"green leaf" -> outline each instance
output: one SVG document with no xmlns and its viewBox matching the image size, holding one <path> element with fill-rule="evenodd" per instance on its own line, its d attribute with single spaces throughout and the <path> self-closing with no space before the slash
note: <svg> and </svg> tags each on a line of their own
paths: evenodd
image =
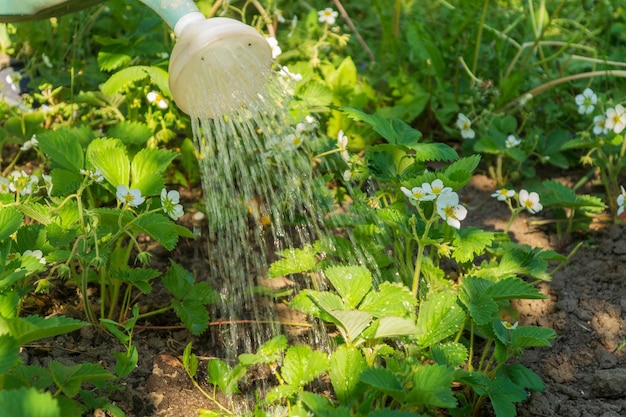
<svg viewBox="0 0 626 417">
<path fill-rule="evenodd" d="M 231 395 L 239 392 L 238 385 L 239 380 L 245 375 L 245 368 L 243 374 L 239 371 L 243 368 L 239 367 L 235 373 L 224 361 L 218 359 L 214 359 L 209 361 L 208 366 L 208 373 L 207 382 L 218 386 L 225 395 Z"/>
<path fill-rule="evenodd" d="M 138 352 L 137 348 L 133 345 L 131 345 L 128 352 L 113 352 L 113 354 L 116 358 L 115 371 L 117 378 L 125 378 L 137 367 L 138 363 Z"/>
<path fill-rule="evenodd" d="M 87 149 L 87 159 L 96 169 L 100 169 L 105 179 L 114 187 L 121 185 L 128 186 L 130 178 L 130 164 L 125 146 L 119 139 L 103 138 L 101 139 L 96 139 L 90 143 Z"/>
<path fill-rule="evenodd" d="M 194 378 L 197 372 L 198 366 L 198 357 L 191 352 L 192 346 L 191 342 L 186 345 L 183 354 L 183 366 L 187 373 L 191 378 Z"/>
<path fill-rule="evenodd" d="M 536 326 L 518 326 L 517 328 L 511 331 L 511 346 L 514 348 L 543 347 L 550 347 L 552 341 L 556 336 L 555 330 Z"/>
<path fill-rule="evenodd" d="M 483 325 L 488 323 L 497 318 L 498 306 L 489 294 L 486 293 L 487 288 L 495 284 L 493 282 L 485 279 L 468 276 L 463 279 L 459 294 L 459 298 L 467 308 L 471 316 L 478 325 Z"/>
<path fill-rule="evenodd" d="M 117 279 L 125 283 L 129 284 L 138 288 L 142 293 L 146 294 L 150 293 L 152 288 L 149 281 L 159 276 L 160 275 L 160 271 L 156 269 L 146 268 L 127 268 L 119 269 L 111 268 L 110 273 L 112 278 Z"/>
<path fill-rule="evenodd" d="M 115 376 L 108 372 L 100 366 L 92 363 L 84 363 L 69 367 L 62 364 L 56 361 L 51 361 L 49 367 L 55 383 L 62 392 L 70 398 L 72 398 L 77 395 L 82 383 L 90 383 L 115 379 Z"/>
<path fill-rule="evenodd" d="M 53 163 L 62 168 L 78 173 L 84 166 L 84 152 L 80 142 L 77 140 L 76 135 L 82 135 L 83 133 L 74 129 L 63 128 L 58 130 L 49 130 L 37 136 L 40 149 L 51 159 Z"/>
<path fill-rule="evenodd" d="M 16 339 L 10 335 L 4 334 L 0 336 L 0 375 L 5 374 L 14 367 L 20 362 L 19 355 L 20 350 L 20 346 Z"/>
<path fill-rule="evenodd" d="M 149 77 L 153 83 L 159 88 L 161 92 L 171 98 L 171 92 L 168 85 L 168 75 L 166 71 L 158 67 L 148 66 L 133 66 L 121 70 L 115 73 L 101 86 L 101 90 L 107 95 L 113 95 L 128 85 L 128 84 L 135 83 Z"/>
<path fill-rule="evenodd" d="M 133 229 L 146 234 L 151 237 L 168 250 L 173 250 L 178 240 L 175 224 L 169 220 L 169 218 L 159 213 L 148 213 L 138 218 L 134 224 Z"/>
<path fill-rule="evenodd" d="M 142 195 L 150 196 L 159 194 L 164 187 L 163 177 L 165 172 L 169 165 L 176 156 L 174 152 L 156 148 L 144 148 L 137 153 L 134 157 L 131 164 L 131 169 L 132 181 L 131 188 L 138 188 L 142 193 Z"/>
<path fill-rule="evenodd" d="M 363 385 L 360 381 L 359 377 L 362 371 L 367 368 L 367 363 L 361 352 L 356 348 L 345 345 L 340 345 L 332 354 L 330 360 L 329 375 L 337 400 L 342 404 L 350 404 L 356 401 L 363 391 Z"/>
<path fill-rule="evenodd" d="M 484 293 L 495 300 L 518 299 L 545 299 L 548 297 L 539 292 L 537 288 L 517 277 L 510 277 L 497 282 L 486 288 Z"/>
<path fill-rule="evenodd" d="M 153 134 L 153 132 L 147 124 L 135 121 L 123 121 L 112 125 L 106 133 L 110 137 L 119 139 L 124 143 L 128 145 L 144 145 Z"/>
<path fill-rule="evenodd" d="M 499 369 L 498 375 L 509 379 L 515 384 L 532 391 L 545 391 L 545 385 L 539 376 L 531 370 L 520 364 L 512 364 L 510 365 L 506 365 Z"/>
<path fill-rule="evenodd" d="M 36 315 L 32 315 L 25 318 L 9 318 L 0 316 L 0 335 L 8 334 L 15 338 L 21 346 L 22 345 L 41 339 L 55 336 L 67 333 L 81 328 L 90 324 L 89 323 L 62 316 L 57 316 L 49 318 L 44 318 Z"/>
<path fill-rule="evenodd" d="M 162 281 L 167 290 L 173 294 L 177 299 L 183 299 L 193 286 L 195 280 L 193 274 L 179 264 L 172 260 L 170 260 L 171 265 L 163 277 Z"/>
<path fill-rule="evenodd" d="M 330 88 L 325 84 L 317 80 L 312 80 L 309 82 L 304 83 L 298 90 L 298 96 L 311 106 L 323 106 L 325 107 L 331 104 L 333 100 L 333 94 Z"/>
<path fill-rule="evenodd" d="M 255 354 L 244 353 L 239 355 L 238 359 L 240 363 L 246 366 L 250 366 L 258 364 L 269 364 L 277 362 L 281 359 L 283 353 L 287 347 L 288 342 L 286 337 L 283 335 L 279 335 L 266 342 L 259 348 Z"/>
<path fill-rule="evenodd" d="M 454 342 L 448 342 L 435 345 L 431 347 L 431 353 L 436 363 L 453 367 L 458 367 L 466 363 L 469 356 L 467 348 L 462 344 Z"/>
<path fill-rule="evenodd" d="M 419 143 L 421 144 L 409 147 L 414 150 L 414 157 L 416 162 L 442 161 L 454 161 L 458 159 L 458 155 L 454 149 L 447 145 L 442 143 Z"/>
<path fill-rule="evenodd" d="M 193 300 L 184 299 L 181 301 L 174 299 L 172 301 L 172 305 L 176 314 L 188 330 L 194 335 L 199 335 L 207 329 L 209 321 L 209 314 L 205 306 L 200 302 Z"/>
<path fill-rule="evenodd" d="M 472 177 L 473 173 L 480 161 L 480 155 L 471 155 L 471 156 L 462 158 L 448 166 L 443 172 L 443 173 L 447 179 L 446 184 L 454 189 L 460 188 L 467 184 Z"/>
<path fill-rule="evenodd" d="M 302 250 L 297 248 L 282 250 L 277 254 L 282 258 L 272 263 L 269 269 L 269 277 L 274 278 L 287 275 L 311 271 L 315 268 L 318 262 L 314 248 L 310 245 L 306 245 Z"/>
<path fill-rule="evenodd" d="M 426 417 L 426 415 L 418 413 L 406 411 L 396 410 L 385 408 L 383 409 L 378 409 L 367 414 L 366 417 Z"/>
<path fill-rule="evenodd" d="M 341 329 L 347 343 L 352 344 L 370 324 L 372 317 L 369 313 L 356 310 L 347 311 L 337 310 L 326 310 L 326 313 L 333 317 L 334 321 Z"/>
<path fill-rule="evenodd" d="M 24 388 L 9 390 L 0 390 L 0 416 L 21 417 L 61 417 L 59 405 L 49 392 L 41 393 L 33 388 Z"/>
<path fill-rule="evenodd" d="M 10 373 L 20 379 L 23 385 L 19 386 L 29 386 L 41 390 L 45 390 L 50 388 L 54 381 L 48 369 L 41 366 L 27 365 L 29 366 L 16 366 Z M 6 385 L 4 389 L 9 389 Z"/>
<path fill-rule="evenodd" d="M 525 390 L 520 386 L 505 378 L 496 377 L 491 383 L 487 389 L 487 392 L 492 404 L 496 417 L 514 417 L 517 415 L 516 408 L 514 403 L 524 401 L 527 397 Z"/>
<path fill-rule="evenodd" d="M 413 321 L 405 318 L 397 317 L 384 317 L 375 321 L 372 326 L 376 325 L 376 332 L 374 337 L 378 339 L 381 338 L 385 338 L 395 336 L 405 336 L 416 335 L 419 331 Z"/>
<path fill-rule="evenodd" d="M 413 315 L 417 300 L 406 286 L 397 283 L 383 282 L 379 287 L 379 291 L 369 291 L 359 306 L 359 310 L 367 312 L 375 317 L 379 318 L 391 316 L 402 317 L 409 317 Z"/>
<path fill-rule="evenodd" d="M 113 71 L 126 65 L 131 61 L 133 55 L 131 50 L 126 50 L 131 48 L 118 46 L 114 49 L 117 51 L 107 51 L 103 50 L 99 51 L 97 57 L 98 65 L 101 71 L 106 71 L 108 72 Z M 119 49 L 123 50 L 124 52 L 119 51 Z"/>
<path fill-rule="evenodd" d="M 324 373 L 328 369 L 329 361 L 325 353 L 318 351 L 314 351 L 309 347 L 305 345 L 294 345 L 287 350 L 281 371 L 282 376 L 287 383 L 293 386 L 302 387 Z"/>
<path fill-rule="evenodd" d="M 418 314 L 417 326 L 419 330 L 418 342 L 421 347 L 429 347 L 458 332 L 465 320 L 465 314 L 463 310 L 457 303 L 457 298 L 454 294 L 441 292 L 439 293 L 430 294 L 426 300 L 422 302 Z"/>
<path fill-rule="evenodd" d="M 347 56 L 334 71 L 330 72 L 326 75 L 326 80 L 331 89 L 338 94 L 348 94 L 352 93 L 357 82 L 357 69 L 351 57 Z"/>
<path fill-rule="evenodd" d="M 57 196 L 65 196 L 74 192 L 77 191 L 84 179 L 84 178 L 79 172 L 58 168 L 52 170 L 50 174 L 53 185 L 52 191 L 52 195 Z"/>
<path fill-rule="evenodd" d="M 345 303 L 351 308 L 356 308 L 366 294 L 371 290 L 372 284 L 372 279 L 370 271 L 366 268 L 361 266 L 333 266 L 324 270 L 324 273 Z"/>
<path fill-rule="evenodd" d="M 379 368 L 369 367 L 361 372 L 359 379 L 364 383 L 372 387 L 381 392 L 386 394 L 399 401 L 404 402 L 407 393 L 405 391 L 403 385 L 394 372 L 387 368 Z"/>
<path fill-rule="evenodd" d="M 23 220 L 23 216 L 16 208 L 12 207 L 0 207 L 0 241 L 6 239 L 14 233 L 19 229 L 21 225 Z"/>
<path fill-rule="evenodd" d="M 491 245 L 495 237 L 495 233 L 487 231 L 474 227 L 467 227 L 458 230 L 453 240 L 454 249 L 452 257 L 459 262 L 469 262 L 473 260 L 475 256 L 484 253 L 485 249 Z"/>
<path fill-rule="evenodd" d="M 454 377 L 454 368 L 448 366 L 435 364 L 422 366 L 416 369 L 413 378 L 413 385 L 407 395 L 405 401 L 422 406 L 449 408 L 453 408 L 457 406 L 457 401 L 452 390 L 452 384 Z"/>
</svg>

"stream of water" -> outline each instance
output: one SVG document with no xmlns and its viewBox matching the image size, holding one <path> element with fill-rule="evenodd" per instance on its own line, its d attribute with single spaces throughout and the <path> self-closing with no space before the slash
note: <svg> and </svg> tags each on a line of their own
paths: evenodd
<svg viewBox="0 0 626 417">
<path fill-rule="evenodd" d="M 275 258 L 276 251 L 310 243 L 320 236 L 322 220 L 313 195 L 311 165 L 305 156 L 284 146 L 274 146 L 284 142 L 293 131 L 287 111 L 290 98 L 276 74 L 270 74 L 267 82 L 260 94 L 246 95 L 247 88 L 237 89 L 231 94 L 241 94 L 240 101 L 245 104 L 223 117 L 209 118 L 201 116 L 205 109 L 198 109 L 197 116 L 191 115 L 195 145 L 198 150 L 210 242 L 209 266 L 212 279 L 216 281 L 222 300 L 218 320 L 230 322 L 219 334 L 232 361 L 240 352 L 253 352 L 263 343 L 281 332 L 272 299 L 258 295 L 259 279 L 264 278 L 270 261 Z M 313 329 L 311 344 L 320 346 L 325 338 L 324 331 Z M 201 80 L 200 85 L 211 85 L 211 74 L 200 74 L 207 80 Z M 220 97 L 215 97 L 218 108 Z M 252 71 L 265 69 L 247 68 Z"/>
</svg>

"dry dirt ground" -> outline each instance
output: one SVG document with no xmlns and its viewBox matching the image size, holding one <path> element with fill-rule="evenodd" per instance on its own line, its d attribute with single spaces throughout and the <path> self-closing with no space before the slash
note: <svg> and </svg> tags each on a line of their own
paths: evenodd
<svg viewBox="0 0 626 417">
<path fill-rule="evenodd" d="M 552 281 L 541 285 L 541 291 L 549 297 L 545 300 L 525 301 L 517 304 L 520 325 L 534 324 L 552 328 L 558 333 L 552 347 L 527 351 L 520 361 L 540 375 L 546 386 L 545 392 L 532 394 L 528 400 L 518 406 L 518 415 L 522 417 L 556 416 L 571 417 L 617 417 L 626 415 L 626 349 L 616 350 L 626 337 L 626 244 L 624 224 L 597 223 L 587 234 L 573 236 L 571 244 L 563 250 L 566 254 L 582 239 L 585 243 L 567 265 L 555 274 Z M 180 363 L 180 356 L 185 345 L 190 341 L 194 341 L 194 351 L 205 360 L 211 357 L 223 355 L 223 351 L 214 337 L 224 330 L 223 326 L 213 326 L 205 336 L 193 339 L 185 330 L 173 328 L 166 329 L 140 328 L 135 332 L 134 341 L 139 351 L 139 367 L 123 382 L 124 390 L 113 395 L 113 400 L 131 417 L 154 416 L 193 417 L 199 408 L 212 408 L 211 404 L 191 383 Z M 59 337 L 25 349 L 23 355 L 26 363 L 46 365 L 52 358 L 69 365 L 88 361 L 112 368 L 115 363 L 111 351 L 121 351 L 122 347 L 111 336 L 86 328 L 79 332 Z M 463 222 L 494 230 L 504 230 L 509 213 L 505 205 L 489 197 L 496 186 L 485 177 L 477 176 L 460 194 L 469 209 L 468 218 Z M 534 218 L 523 214 L 514 223 L 511 231 L 516 241 L 536 247 L 553 248 L 556 239 L 550 228 L 536 228 L 528 222 Z M 203 258 L 205 242 L 201 240 L 195 242 L 183 241 L 173 254 L 160 253 L 163 263 L 171 256 L 200 277 L 206 274 L 206 262 Z M 176 317 L 166 315 L 148 324 L 155 326 L 169 325 L 176 322 Z M 68 306 L 65 313 L 82 319 L 82 313 Z M 96 416 L 107 415 L 97 411 Z"/>
</svg>

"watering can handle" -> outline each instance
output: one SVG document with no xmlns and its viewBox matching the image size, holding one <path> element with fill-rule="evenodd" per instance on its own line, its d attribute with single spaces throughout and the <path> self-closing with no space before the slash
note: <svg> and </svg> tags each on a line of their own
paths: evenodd
<svg viewBox="0 0 626 417">
<path fill-rule="evenodd" d="M 60 15 L 72 12 L 104 2 L 106 0 L 0 0 L 0 23 L 16 22 L 42 19 Z"/>
</svg>

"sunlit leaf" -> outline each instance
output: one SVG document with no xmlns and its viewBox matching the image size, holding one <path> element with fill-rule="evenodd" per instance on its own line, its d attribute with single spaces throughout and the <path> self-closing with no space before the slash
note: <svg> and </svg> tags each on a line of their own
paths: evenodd
<svg viewBox="0 0 626 417">
<path fill-rule="evenodd" d="M 356 308 L 363 298 L 370 290 L 372 286 L 372 277 L 370 272 L 367 268 L 360 266 L 334 266 L 324 270 L 324 273 L 336 290 L 339 295 L 350 308 Z"/>
<path fill-rule="evenodd" d="M 10 370 L 19 363 L 19 358 L 20 346 L 15 338 L 8 334 L 2 334 L 0 337 L 0 375 L 4 374 Z"/>
<path fill-rule="evenodd" d="M 12 336 L 22 345 L 41 339 L 67 333 L 88 325 L 89 323 L 62 316 L 58 316 L 47 318 L 40 317 L 40 316 L 31 315 L 24 318 L 9 318 L 0 316 L 0 335 L 7 334 Z"/>
<path fill-rule="evenodd" d="M 365 297 L 359 306 L 359 310 L 367 312 L 378 318 L 390 316 L 403 317 L 408 317 L 412 315 L 417 301 L 406 286 L 395 283 L 383 282 L 377 291 L 370 291 Z"/>
<path fill-rule="evenodd" d="M 443 365 L 447 365 L 453 367 L 457 367 L 463 365 L 467 360 L 469 355 L 468 350 L 463 344 L 454 342 L 437 344 L 431 347 L 431 353 L 436 363 Z"/>
<path fill-rule="evenodd" d="M 12 207 L 0 207 L 0 240 L 4 240 L 17 231 L 21 225 L 23 220 L 23 216 L 16 208 Z"/>
<path fill-rule="evenodd" d="M 23 388 L 10 390 L 0 390 L 0 416 L 23 417 L 61 417 L 60 408 L 56 401 L 49 392 L 40 392 L 33 388 L 27 388 Z"/>
<path fill-rule="evenodd" d="M 318 262 L 315 251 L 312 246 L 308 245 L 301 249 L 296 248 L 288 249 L 279 252 L 280 259 L 272 263 L 269 269 L 269 277 L 274 278 L 282 276 L 310 271 L 314 269 Z"/>
<path fill-rule="evenodd" d="M 405 336 L 416 335 L 419 331 L 413 321 L 405 318 L 397 317 L 383 317 L 375 321 L 376 329 L 375 338 L 385 338 L 394 336 Z"/>
<path fill-rule="evenodd" d="M 132 179 L 131 188 L 138 188 L 144 196 L 158 195 L 164 187 L 163 177 L 165 172 L 172 161 L 177 156 L 174 152 L 156 148 L 142 148 L 134 157 L 131 164 L 131 173 Z"/>
<path fill-rule="evenodd" d="M 367 363 L 360 350 L 356 348 L 345 345 L 340 345 L 332 354 L 330 360 L 329 376 L 336 396 L 340 403 L 345 404 L 351 404 L 363 392 L 363 385 L 360 381 L 359 377 L 362 371 L 367 368 Z"/>
<path fill-rule="evenodd" d="M 118 139 L 103 138 L 92 141 L 87 150 L 87 159 L 96 169 L 100 169 L 104 177 L 114 188 L 120 185 L 128 186 L 130 178 L 130 163 L 124 144 Z"/>
<path fill-rule="evenodd" d="M 474 259 L 476 255 L 483 253 L 485 249 L 491 245 L 495 237 L 494 233 L 474 227 L 467 227 L 458 230 L 453 240 L 454 250 L 452 254 L 452 257 L 459 262 L 468 262 Z"/>
<path fill-rule="evenodd" d="M 418 315 L 418 319 L 416 324 L 419 331 L 418 340 L 419 345 L 423 347 L 431 346 L 454 334 L 459 331 L 465 320 L 465 314 L 462 308 L 457 305 L 457 298 L 454 294 L 441 292 L 432 294 L 421 304 Z"/>
<path fill-rule="evenodd" d="M 289 348 L 286 353 L 281 371 L 283 377 L 288 384 L 301 387 L 317 378 L 327 370 L 329 365 L 329 360 L 326 354 L 320 351 L 313 351 L 309 346 L 303 345 L 294 345 Z"/>
</svg>

